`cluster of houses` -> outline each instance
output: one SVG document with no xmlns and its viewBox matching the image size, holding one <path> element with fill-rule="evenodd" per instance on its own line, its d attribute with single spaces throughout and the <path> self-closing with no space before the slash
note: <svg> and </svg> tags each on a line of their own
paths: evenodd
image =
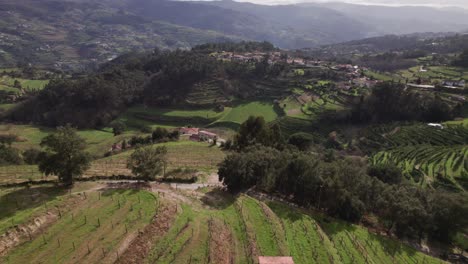
<svg viewBox="0 0 468 264">
<path fill-rule="evenodd" d="M 277 62 L 285 62 L 289 64 L 292 64 L 300 66 L 318 66 L 324 62 L 318 61 L 309 61 L 303 58 L 295 57 L 284 56 L 281 52 L 269 52 L 271 53 L 263 52 L 248 52 L 244 53 L 226 52 L 225 51 L 212 55 L 220 59 L 233 61 L 248 62 L 259 62 L 263 60 L 267 55 L 269 64 L 273 64 Z"/>
</svg>

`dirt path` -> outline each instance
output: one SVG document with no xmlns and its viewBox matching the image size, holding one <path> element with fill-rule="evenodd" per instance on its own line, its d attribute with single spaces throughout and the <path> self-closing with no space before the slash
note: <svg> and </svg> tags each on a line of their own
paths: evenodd
<svg viewBox="0 0 468 264">
<path fill-rule="evenodd" d="M 172 203 L 167 204 L 163 204 L 153 219 L 150 225 L 146 226 L 144 230 L 139 233 L 135 238 L 130 240 L 126 242 L 127 246 L 125 251 L 117 262 L 118 263 L 143 263 L 144 259 L 149 253 L 153 245 L 166 234 L 172 225 L 177 214 Z"/>
<path fill-rule="evenodd" d="M 233 241 L 233 237 L 231 232 L 228 226 L 219 219 L 213 219 L 208 222 L 209 228 L 210 239 L 209 244 L 209 262 L 214 264 L 223 263 L 227 264 L 230 263 L 235 263 L 233 249 L 232 245 Z"/>
</svg>

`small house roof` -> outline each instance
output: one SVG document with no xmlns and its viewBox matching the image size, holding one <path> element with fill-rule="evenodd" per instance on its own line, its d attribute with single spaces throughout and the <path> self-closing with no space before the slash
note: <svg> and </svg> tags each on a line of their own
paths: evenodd
<svg viewBox="0 0 468 264">
<path fill-rule="evenodd" d="M 289 256 L 272 257 L 266 256 L 259 256 L 259 264 L 294 264 L 293 258 Z"/>
<path fill-rule="evenodd" d="M 203 131 L 199 131 L 199 134 L 201 134 L 209 136 L 217 136 L 217 134 L 210 132 L 202 130 Z"/>
</svg>

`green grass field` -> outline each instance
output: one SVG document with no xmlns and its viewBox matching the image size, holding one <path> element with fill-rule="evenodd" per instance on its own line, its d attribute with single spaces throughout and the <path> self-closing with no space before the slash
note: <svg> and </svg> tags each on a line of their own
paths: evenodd
<svg viewBox="0 0 468 264">
<path fill-rule="evenodd" d="M 213 109 L 209 108 L 152 108 L 140 106 L 130 108 L 116 120 L 123 122 L 131 129 L 138 129 L 144 126 L 149 126 L 153 128 L 160 127 L 172 128 L 190 125 L 199 126 L 205 126 L 223 116 L 231 108 L 226 108 L 224 112 L 217 112 Z"/>
<path fill-rule="evenodd" d="M 0 78 L 0 90 L 2 90 L 14 92 L 18 92 L 21 91 L 17 88 L 13 86 L 16 80 L 21 84 L 21 88 L 28 90 L 32 90 L 43 89 L 49 82 L 49 80 L 33 80 L 18 78 L 13 78 L 9 76 L 5 75 L 1 77 Z"/>
<path fill-rule="evenodd" d="M 130 108 L 116 120 L 125 123 L 130 130 L 137 130 L 143 126 L 172 128 L 192 125 L 200 127 L 225 127 L 235 129 L 251 115 L 259 115 L 264 117 L 267 122 L 275 120 L 279 115 L 275 110 L 272 102 L 267 102 L 255 101 L 253 102 L 241 102 L 231 107 L 225 107 L 222 112 L 215 111 L 213 108 L 147 108 L 142 106 Z"/>
<path fill-rule="evenodd" d="M 238 104 L 231 108 L 227 110 L 228 112 L 221 118 L 217 121 L 218 123 L 223 122 L 229 122 L 233 123 L 240 124 L 247 120 L 249 116 L 253 115 L 258 116 L 263 116 L 267 122 L 273 121 L 278 117 L 278 113 L 275 112 L 273 103 L 269 102 L 261 102 L 255 101 L 257 102 L 247 102 Z"/>
<path fill-rule="evenodd" d="M 40 148 L 40 141 L 55 130 L 51 128 L 42 127 L 31 125 L 4 124 L 0 124 L 0 134 L 10 134 L 18 136 L 19 141 L 14 143 L 13 146 L 21 150 L 25 150 L 29 148 Z M 101 157 L 109 150 L 113 143 L 118 142 L 126 138 L 128 138 L 139 133 L 138 131 L 127 131 L 123 134 L 115 137 L 110 129 L 98 130 L 94 130 L 79 130 L 78 133 L 81 137 L 85 139 L 87 144 L 87 150 L 92 156 Z"/>
</svg>

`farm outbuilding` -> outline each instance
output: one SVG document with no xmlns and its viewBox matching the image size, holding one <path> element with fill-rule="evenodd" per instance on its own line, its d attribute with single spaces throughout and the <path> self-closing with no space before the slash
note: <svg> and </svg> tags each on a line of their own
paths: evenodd
<svg viewBox="0 0 468 264">
<path fill-rule="evenodd" d="M 270 256 L 259 256 L 259 264 L 294 264 L 293 258 L 289 256 L 272 257 Z"/>
</svg>

